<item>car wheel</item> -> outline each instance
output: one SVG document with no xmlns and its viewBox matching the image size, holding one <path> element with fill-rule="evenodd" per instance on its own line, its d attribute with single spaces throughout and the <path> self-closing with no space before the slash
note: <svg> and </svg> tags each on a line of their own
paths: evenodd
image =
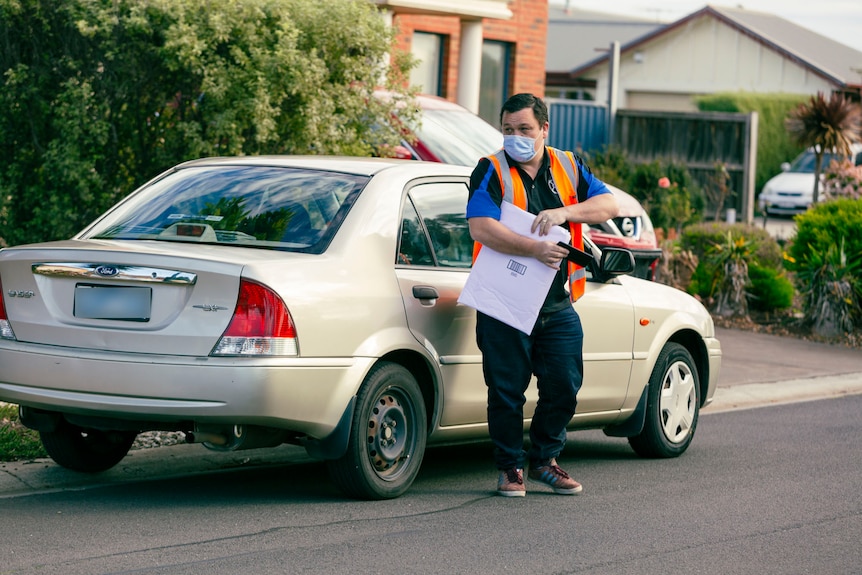
<svg viewBox="0 0 862 575">
<path fill-rule="evenodd" d="M 405 367 L 391 363 L 381 363 L 371 371 L 359 391 L 346 454 L 342 457 L 328 462 L 329 471 L 335 484 L 348 495 L 364 499 L 386 499 L 398 497 L 407 491 L 417 475 L 425 450 L 427 431 L 426 411 L 422 394 L 415 378 Z"/>
<path fill-rule="evenodd" d="M 698 420 L 700 403 L 699 392 L 699 380 L 694 360 L 686 348 L 677 343 L 668 343 L 661 352 L 649 381 L 646 417 L 643 429 L 639 435 L 629 438 L 629 443 L 636 453 L 643 457 L 666 458 L 679 456 L 687 449 L 693 437 Z"/>
<path fill-rule="evenodd" d="M 71 470 L 83 472 L 98 472 L 107 470 L 119 463 L 129 451 L 137 435 L 135 431 L 106 431 L 82 428 L 63 422 L 53 431 L 40 431 L 41 441 L 47 453 L 56 463 Z"/>
</svg>

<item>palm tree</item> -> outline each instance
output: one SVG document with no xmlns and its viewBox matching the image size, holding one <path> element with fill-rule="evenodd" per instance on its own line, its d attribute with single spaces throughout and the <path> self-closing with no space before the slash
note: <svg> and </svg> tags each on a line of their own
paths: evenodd
<svg viewBox="0 0 862 575">
<path fill-rule="evenodd" d="M 801 145 L 814 148 L 815 158 L 813 204 L 818 202 L 820 177 L 824 152 L 831 151 L 844 155 L 850 155 L 850 143 L 862 141 L 862 107 L 841 95 L 833 92 L 828 100 L 819 92 L 816 96 L 812 96 L 807 104 L 801 104 L 791 112 L 786 121 L 786 127 L 791 136 Z"/>
</svg>

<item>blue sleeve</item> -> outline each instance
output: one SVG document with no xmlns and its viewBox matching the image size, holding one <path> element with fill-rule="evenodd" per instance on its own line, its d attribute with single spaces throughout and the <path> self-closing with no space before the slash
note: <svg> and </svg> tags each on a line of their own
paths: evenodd
<svg viewBox="0 0 862 575">
<path fill-rule="evenodd" d="M 503 200 L 499 191 L 494 194 L 494 189 L 500 189 L 494 165 L 488 159 L 482 159 L 471 176 L 470 194 L 467 204 L 465 215 L 467 219 L 474 217 L 490 217 L 499 221 L 501 215 L 500 202 Z M 494 196 L 500 197 L 495 201 Z"/>
<path fill-rule="evenodd" d="M 611 193 L 610 189 L 599 179 L 593 175 L 590 169 L 580 162 L 580 157 L 577 161 L 580 176 L 587 188 L 587 199 L 603 194 Z"/>
</svg>

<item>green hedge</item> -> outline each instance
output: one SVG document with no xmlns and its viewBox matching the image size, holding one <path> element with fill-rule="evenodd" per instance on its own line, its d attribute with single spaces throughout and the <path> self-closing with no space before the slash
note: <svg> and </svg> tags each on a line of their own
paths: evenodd
<svg viewBox="0 0 862 575">
<path fill-rule="evenodd" d="M 747 92 L 720 93 L 697 98 L 697 105 L 701 111 L 710 111 L 740 113 L 749 113 L 753 111 L 758 112 L 758 129 L 757 168 L 755 178 L 755 188 L 759 192 L 768 179 L 779 173 L 782 162 L 790 161 L 798 155 L 804 148 L 793 142 L 785 128 L 785 121 L 790 111 L 807 100 L 809 96 L 782 93 L 758 94 Z"/>
</svg>

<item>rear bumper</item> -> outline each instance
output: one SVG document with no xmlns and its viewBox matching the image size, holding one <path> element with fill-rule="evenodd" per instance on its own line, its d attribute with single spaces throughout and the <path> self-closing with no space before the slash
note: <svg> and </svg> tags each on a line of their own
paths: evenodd
<svg viewBox="0 0 862 575">
<path fill-rule="evenodd" d="M 80 350 L 48 348 L 44 346 L 22 345 L 19 350 L 0 346 L 0 400 L 45 410 L 93 416 L 157 422 L 164 425 L 189 423 L 258 425 L 288 430 L 314 438 L 325 438 L 335 429 L 368 370 L 374 362 L 374 358 L 284 358 L 272 359 L 153 356 L 144 357 L 127 354 L 86 353 L 80 356 Z"/>
</svg>

